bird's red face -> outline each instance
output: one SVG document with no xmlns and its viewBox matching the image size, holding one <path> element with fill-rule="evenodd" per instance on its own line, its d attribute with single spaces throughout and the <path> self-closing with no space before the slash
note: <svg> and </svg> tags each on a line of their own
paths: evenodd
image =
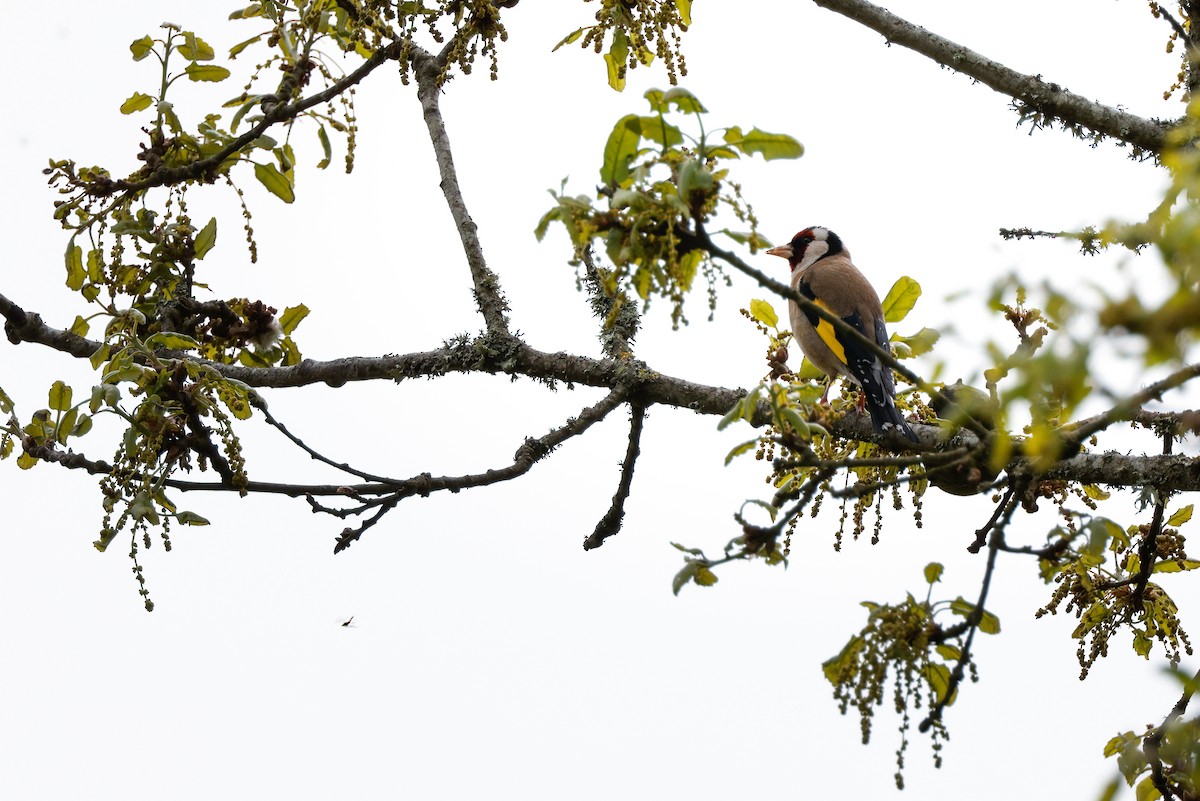
<svg viewBox="0 0 1200 801">
<path fill-rule="evenodd" d="M 838 251 L 841 243 L 833 233 L 822 227 L 810 227 L 802 230 L 796 234 L 788 244 L 769 249 L 765 253 L 787 259 L 792 270 L 806 261 L 806 255 L 810 255 L 810 247 L 815 243 L 822 243 L 819 247 L 811 254 L 814 258 L 808 259 L 807 264 L 835 250 L 832 246 L 834 242 L 838 242 Z M 820 249 L 820 254 L 815 251 Z"/>
</svg>

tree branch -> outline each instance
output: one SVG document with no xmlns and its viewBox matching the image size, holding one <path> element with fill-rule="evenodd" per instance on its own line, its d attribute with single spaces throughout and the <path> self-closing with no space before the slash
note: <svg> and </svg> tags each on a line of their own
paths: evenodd
<svg viewBox="0 0 1200 801">
<path fill-rule="evenodd" d="M 918 726 L 919 731 L 926 732 L 941 719 L 946 706 L 953 702 L 958 687 L 963 679 L 966 666 L 970 660 L 973 638 L 983 618 L 986 603 L 1002 538 L 1003 527 L 994 529 L 991 537 L 987 562 L 979 596 L 975 605 L 965 621 L 968 625 L 965 640 L 958 659 L 947 683 L 945 690 L 932 706 L 928 715 Z"/>
<path fill-rule="evenodd" d="M 1129 144 L 1137 151 L 1161 154 L 1167 145 L 1166 135 L 1168 126 L 1160 122 L 1143 118 L 1071 93 L 1057 84 L 1043 81 L 1040 76 L 1022 74 L 965 47 L 909 22 L 865 0 L 813 0 L 817 5 L 832 10 L 881 34 L 891 43 L 899 44 L 923 55 L 942 65 L 966 74 L 1002 94 L 1009 96 L 1018 104 L 1039 115 L 1056 119 L 1070 125 L 1077 125 Z"/>
<path fill-rule="evenodd" d="M 463 337 L 433 351 L 375 357 L 347 357 L 324 361 L 306 359 L 296 366 L 261 368 L 191 359 L 221 374 L 256 388 L 289 388 L 321 383 L 336 387 L 352 381 L 435 377 L 454 372 L 503 372 L 548 382 L 556 381 L 608 389 L 623 381 L 630 385 L 630 398 L 639 402 L 688 409 L 703 414 L 724 415 L 746 394 L 746 390 L 704 385 L 660 373 L 640 362 L 628 359 L 599 359 L 562 353 L 547 353 L 522 344 L 513 337 L 500 338 L 511 350 L 502 350 L 503 363 L 496 363 L 494 337 L 483 336 L 473 341 Z M 1155 486 L 1165 491 L 1200 491 L 1200 460 L 1182 456 L 1132 456 L 1118 452 L 1082 453 L 1061 462 L 1042 474 L 1042 478 L 1114 486 Z M 0 294 L 0 316 L 5 316 L 10 340 L 39 343 L 79 358 L 88 358 L 102 344 L 46 325 L 38 315 L 28 312 Z M 838 436 L 867 440 L 873 438 L 867 416 L 849 413 L 830 428 Z M 979 441 L 969 432 L 959 431 L 957 439 L 965 447 L 975 447 Z M 764 425 L 768 417 L 765 406 L 753 424 Z M 919 436 L 933 427 L 914 424 Z"/>
<path fill-rule="evenodd" d="M 1181 788 L 1171 786 L 1165 773 L 1163 764 L 1159 754 L 1161 743 L 1170 726 L 1184 714 L 1195 691 L 1196 684 L 1200 684 L 1200 671 L 1187 684 L 1182 695 L 1160 725 L 1148 733 L 1143 741 L 1143 750 L 1151 768 L 1151 781 L 1161 794 L 1163 799 L 1180 798 L 1188 797 L 1175 791 Z"/>
<path fill-rule="evenodd" d="M 441 187 L 459 234 L 474 284 L 475 299 L 485 320 L 488 332 L 494 334 L 508 334 L 507 303 L 500 289 L 498 277 L 487 265 L 478 236 L 478 230 L 468 211 L 458 181 L 449 140 L 439 107 L 442 60 L 413 45 L 414 71 L 418 86 L 418 95 L 441 177 Z"/>
<path fill-rule="evenodd" d="M 161 167 L 140 180 L 119 180 L 111 182 L 111 191 L 101 194 L 114 194 L 118 192 L 137 192 L 163 185 L 171 185 L 190 180 L 204 180 L 215 175 L 223 163 L 258 139 L 274 124 L 293 119 L 310 108 L 325 103 L 350 89 L 381 65 L 400 56 L 403 52 L 404 41 L 396 41 L 376 51 L 357 69 L 322 91 L 288 105 L 278 105 L 264 110 L 263 118 L 244 133 L 210 156 L 178 167 Z"/>
<path fill-rule="evenodd" d="M 571 418 L 562 426 L 537 439 L 527 438 L 515 453 L 512 465 L 498 469 L 490 469 L 481 474 L 457 477 L 434 477 L 424 474 L 410 482 L 419 486 L 398 496 L 389 508 L 404 497 L 419 491 L 423 497 L 434 491 L 448 489 L 455 492 L 465 488 L 489 485 L 516 478 L 528 472 L 532 467 L 568 439 L 581 434 L 597 422 L 604 419 L 610 412 L 626 400 L 628 392 L 624 385 L 619 385 L 599 402 L 581 411 L 578 417 Z M 338 539 L 333 553 L 338 553 L 348 547 L 361 536 L 362 532 L 378 519 L 378 514 L 357 529 L 346 529 Z"/>
<path fill-rule="evenodd" d="M 598 523 L 592 534 L 587 537 L 583 544 L 584 551 L 600 547 L 607 538 L 618 533 L 624 516 L 624 505 L 631 492 L 631 488 L 636 461 L 640 453 L 640 440 L 646 414 L 646 406 L 634 404 L 631 411 L 631 422 L 626 455 L 623 462 L 619 484 L 609 509 Z"/>
</svg>

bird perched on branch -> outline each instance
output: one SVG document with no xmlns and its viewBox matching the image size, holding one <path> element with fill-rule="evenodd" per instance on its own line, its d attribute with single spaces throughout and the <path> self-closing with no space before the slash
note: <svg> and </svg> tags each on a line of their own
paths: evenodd
<svg viewBox="0 0 1200 801">
<path fill-rule="evenodd" d="M 840 238 L 834 232 L 822 227 L 810 227 L 798 232 L 788 244 L 766 250 L 768 254 L 787 259 L 791 268 L 791 286 L 802 296 L 844 321 L 884 351 L 891 352 L 879 297 L 867 279 L 854 265 Z M 836 330 L 832 324 L 792 300 L 789 304 L 793 333 L 805 356 L 832 381 L 841 376 L 859 385 L 875 431 L 881 434 L 895 430 L 914 442 L 918 439 L 896 408 L 894 381 L 891 369 L 867 346 Z"/>
</svg>

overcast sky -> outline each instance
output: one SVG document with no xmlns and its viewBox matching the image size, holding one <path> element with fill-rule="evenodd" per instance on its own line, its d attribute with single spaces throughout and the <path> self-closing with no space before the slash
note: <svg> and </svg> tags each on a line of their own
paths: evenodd
<svg viewBox="0 0 1200 801">
<path fill-rule="evenodd" d="M 760 463 L 721 464 L 748 428 L 717 433 L 715 418 L 652 407 L 624 530 L 597 552 L 579 546 L 609 505 L 624 452 L 627 414 L 620 412 L 512 484 L 404 502 L 347 552 L 332 556 L 339 521 L 313 516 L 302 501 L 189 495 L 176 500 L 212 520 L 142 554 L 156 612 L 143 611 L 122 540 L 96 553 L 101 504 L 94 479 L 41 465 L 28 473 L 0 464 L 3 529 L 0 586 L 5 702 L 0 712 L 0 782 L 14 799 L 481 798 L 557 799 L 890 797 L 899 719 L 881 707 L 871 745 L 860 746 L 858 718 L 840 716 L 820 667 L 866 620 L 859 600 L 900 601 L 934 559 L 949 567 L 938 595 L 975 597 L 984 564 L 964 551 L 991 504 L 930 493 L 921 530 L 906 511 L 887 515 L 881 543 L 853 542 L 834 554 L 835 506 L 797 530 L 790 569 L 726 565 L 715 588 L 669 591 L 681 559 L 671 540 L 716 553 L 739 532 L 730 517 L 747 497 L 769 497 Z M 696 3 L 685 84 L 708 106 L 707 127 L 738 124 L 794 134 L 808 149 L 798 162 L 742 161 L 734 174 L 774 242 L 816 223 L 836 229 L 882 294 L 900 274 L 917 278 L 926 292 L 900 333 L 940 327 L 944 377 L 973 379 L 986 364 L 985 343 L 1006 333 L 979 310 L 992 283 L 1008 272 L 1068 289 L 1083 302 L 1139 279 L 1154 293 L 1155 262 L 1079 257 L 1068 243 L 1001 243 L 1000 226 L 1064 229 L 1145 215 L 1165 188 L 1163 173 L 1106 143 L 1093 150 L 1062 133 L 1019 130 L 1007 100 L 813 3 Z M 356 95 L 360 134 L 354 174 L 311 169 L 321 155 L 312 130 L 297 128 L 297 202 L 287 207 L 244 178 L 261 260 L 251 267 L 227 189 L 190 194 L 193 219 L 222 215 L 218 244 L 203 266 L 216 295 L 312 308 L 296 335 L 306 357 L 416 352 L 481 327 L 459 243 L 441 195 L 414 88 L 383 68 Z M 553 43 L 592 18 L 593 5 L 526 1 L 507 13 L 498 84 L 482 69 L 448 84 L 442 104 L 466 199 L 512 306 L 513 326 L 541 349 L 600 354 L 584 296 L 577 293 L 561 228 L 537 244 L 531 232 L 564 176 L 572 193 L 594 192 L 604 140 L 620 115 L 645 112 L 644 90 L 667 83 L 659 65 L 633 72 L 623 95 L 608 89 L 600 57 Z M 42 169 L 51 157 L 133 171 L 143 117 L 119 115 L 125 97 L 158 86 L 153 60 L 133 63 L 126 45 L 169 19 L 224 50 L 255 32 L 254 24 L 225 22 L 231 3 L 64 1 L 9 9 L 7 109 L 0 127 L 0 227 L 5 245 L 0 291 L 61 327 L 86 310 L 63 284 L 64 233 L 56 227 Z M 1001 559 L 990 604 L 1004 633 L 976 640 L 981 683 L 961 688 L 941 771 L 931 769 L 927 738 L 912 733 L 905 797 L 999 799 L 1036 787 L 1042 797 L 1093 798 L 1116 768 L 1100 751 L 1113 733 L 1161 721 L 1180 691 L 1160 674 L 1161 650 L 1148 663 L 1134 656 L 1126 639 L 1080 684 L 1070 618 L 1032 619 L 1050 595 L 1027 560 Z M 505 465 L 526 436 L 540 436 L 603 395 L 594 390 L 557 391 L 497 377 L 461 376 L 429 381 L 269 392 L 272 413 L 324 454 L 384 475 L 465 474 Z M 1137 2 L 896 3 L 890 10 L 1013 67 L 1141 115 L 1175 117 L 1182 106 L 1160 100 L 1179 63 L 1163 52 L 1168 29 Z M 703 291 L 688 300 L 689 327 L 671 333 L 666 305 L 652 306 L 636 353 L 656 370 L 706 384 L 752 387 L 763 373 L 762 340 L 736 310 L 764 292 L 737 276 L 708 323 Z M 58 378 L 86 394 L 96 379 L 87 365 L 35 346 L 0 343 L 0 381 L 26 420 Z M 336 480 L 257 423 L 243 434 L 253 480 Z M 216 87 L 179 83 L 174 101 L 186 122 L 239 91 L 255 53 L 234 61 L 235 77 Z M 1056 521 L 1050 512 L 1020 520 L 1013 536 L 1038 544 Z M 1136 388 L 1144 378 L 1131 362 L 1103 377 L 1115 390 Z M 109 458 L 116 443 L 100 430 L 80 444 L 92 458 Z M 1188 624 L 1197 597 L 1170 583 Z M 753 263 L 782 277 L 782 262 L 763 256 Z M 1110 513 L 1124 525 L 1136 521 L 1122 505 Z"/>
</svg>

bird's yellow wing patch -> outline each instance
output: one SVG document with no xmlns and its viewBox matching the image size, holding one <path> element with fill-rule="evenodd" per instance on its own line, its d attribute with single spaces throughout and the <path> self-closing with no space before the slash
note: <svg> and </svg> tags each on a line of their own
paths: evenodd
<svg viewBox="0 0 1200 801">
<path fill-rule="evenodd" d="M 848 363 L 844 347 L 837 337 L 836 332 L 831 323 L 823 318 L 818 318 L 815 329 L 822 340 L 842 364 Z M 819 300 L 814 300 L 814 302 L 824 310 L 833 313 L 828 305 Z"/>
</svg>

